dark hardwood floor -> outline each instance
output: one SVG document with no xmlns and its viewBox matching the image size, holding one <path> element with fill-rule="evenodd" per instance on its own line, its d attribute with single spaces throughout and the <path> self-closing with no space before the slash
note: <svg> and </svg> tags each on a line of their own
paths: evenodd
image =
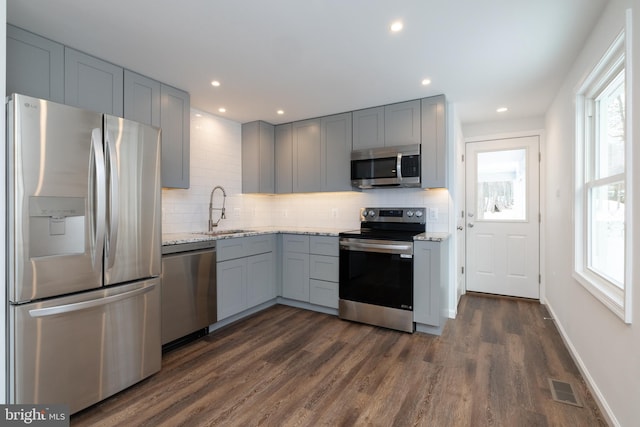
<svg viewBox="0 0 640 427">
<path fill-rule="evenodd" d="M 257 425 L 280 426 L 489 426 L 599 426 L 606 425 L 564 344 L 545 308 L 536 302 L 468 294 L 462 298 L 457 319 L 448 321 L 441 337 L 418 333 L 408 334 L 340 320 L 336 317 L 285 306 L 275 306 L 164 355 L 160 373 L 72 417 L 70 424 L 80 426 L 248 426 Z M 577 407 L 552 400 L 548 377 L 571 383 L 583 406 Z"/>
</svg>

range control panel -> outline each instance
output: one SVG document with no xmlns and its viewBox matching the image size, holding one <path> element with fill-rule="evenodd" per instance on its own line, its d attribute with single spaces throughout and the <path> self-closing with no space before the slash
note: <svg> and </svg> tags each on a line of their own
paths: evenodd
<svg viewBox="0 0 640 427">
<path fill-rule="evenodd" d="M 368 208 L 360 208 L 360 218 L 361 222 L 383 222 L 406 223 L 417 223 L 424 224 L 426 221 L 426 208 L 415 207 L 403 208 Z"/>
</svg>

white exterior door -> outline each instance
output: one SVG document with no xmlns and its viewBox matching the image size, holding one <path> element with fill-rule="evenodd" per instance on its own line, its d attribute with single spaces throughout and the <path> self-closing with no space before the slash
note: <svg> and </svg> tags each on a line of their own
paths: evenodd
<svg viewBox="0 0 640 427">
<path fill-rule="evenodd" d="M 539 299 L 539 136 L 521 137 L 468 143 L 466 147 L 466 242 L 467 290 L 504 295 Z"/>
</svg>

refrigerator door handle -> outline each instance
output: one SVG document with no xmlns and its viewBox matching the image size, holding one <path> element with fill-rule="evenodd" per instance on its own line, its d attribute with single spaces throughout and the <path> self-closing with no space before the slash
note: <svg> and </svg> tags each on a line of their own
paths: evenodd
<svg viewBox="0 0 640 427">
<path fill-rule="evenodd" d="M 91 218 L 93 218 L 91 228 L 94 233 L 92 237 L 94 245 L 93 251 L 92 262 L 94 268 L 101 265 L 104 244 L 105 230 L 106 201 L 105 192 L 105 169 L 104 156 L 102 146 L 102 131 L 98 128 L 94 128 L 91 135 L 90 174 L 89 199 L 93 206 Z"/>
<path fill-rule="evenodd" d="M 108 168 L 109 184 L 109 232 L 105 247 L 107 259 L 107 268 L 111 268 L 114 264 L 118 237 L 119 215 L 119 199 L 120 195 L 118 171 L 117 151 L 112 137 L 111 132 L 106 131 L 105 143 L 107 148 L 106 155 L 106 163 Z"/>
<path fill-rule="evenodd" d="M 147 293 L 154 289 L 155 285 L 149 285 L 144 287 L 123 293 L 76 303 L 66 304 L 58 306 L 43 308 L 29 310 L 29 315 L 34 318 L 51 316 L 61 314 L 69 313 L 105 305 Z"/>
</svg>

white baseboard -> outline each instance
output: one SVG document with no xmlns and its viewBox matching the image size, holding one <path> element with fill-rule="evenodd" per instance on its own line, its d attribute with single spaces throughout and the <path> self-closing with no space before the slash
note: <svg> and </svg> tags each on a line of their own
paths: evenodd
<svg viewBox="0 0 640 427">
<path fill-rule="evenodd" d="M 558 319 L 549 301 L 545 299 L 544 303 L 546 306 L 563 340 L 579 370 L 591 392 L 597 405 L 610 426 L 619 427 L 621 426 L 600 390 L 588 370 L 564 329 L 557 319 Z"/>
</svg>

